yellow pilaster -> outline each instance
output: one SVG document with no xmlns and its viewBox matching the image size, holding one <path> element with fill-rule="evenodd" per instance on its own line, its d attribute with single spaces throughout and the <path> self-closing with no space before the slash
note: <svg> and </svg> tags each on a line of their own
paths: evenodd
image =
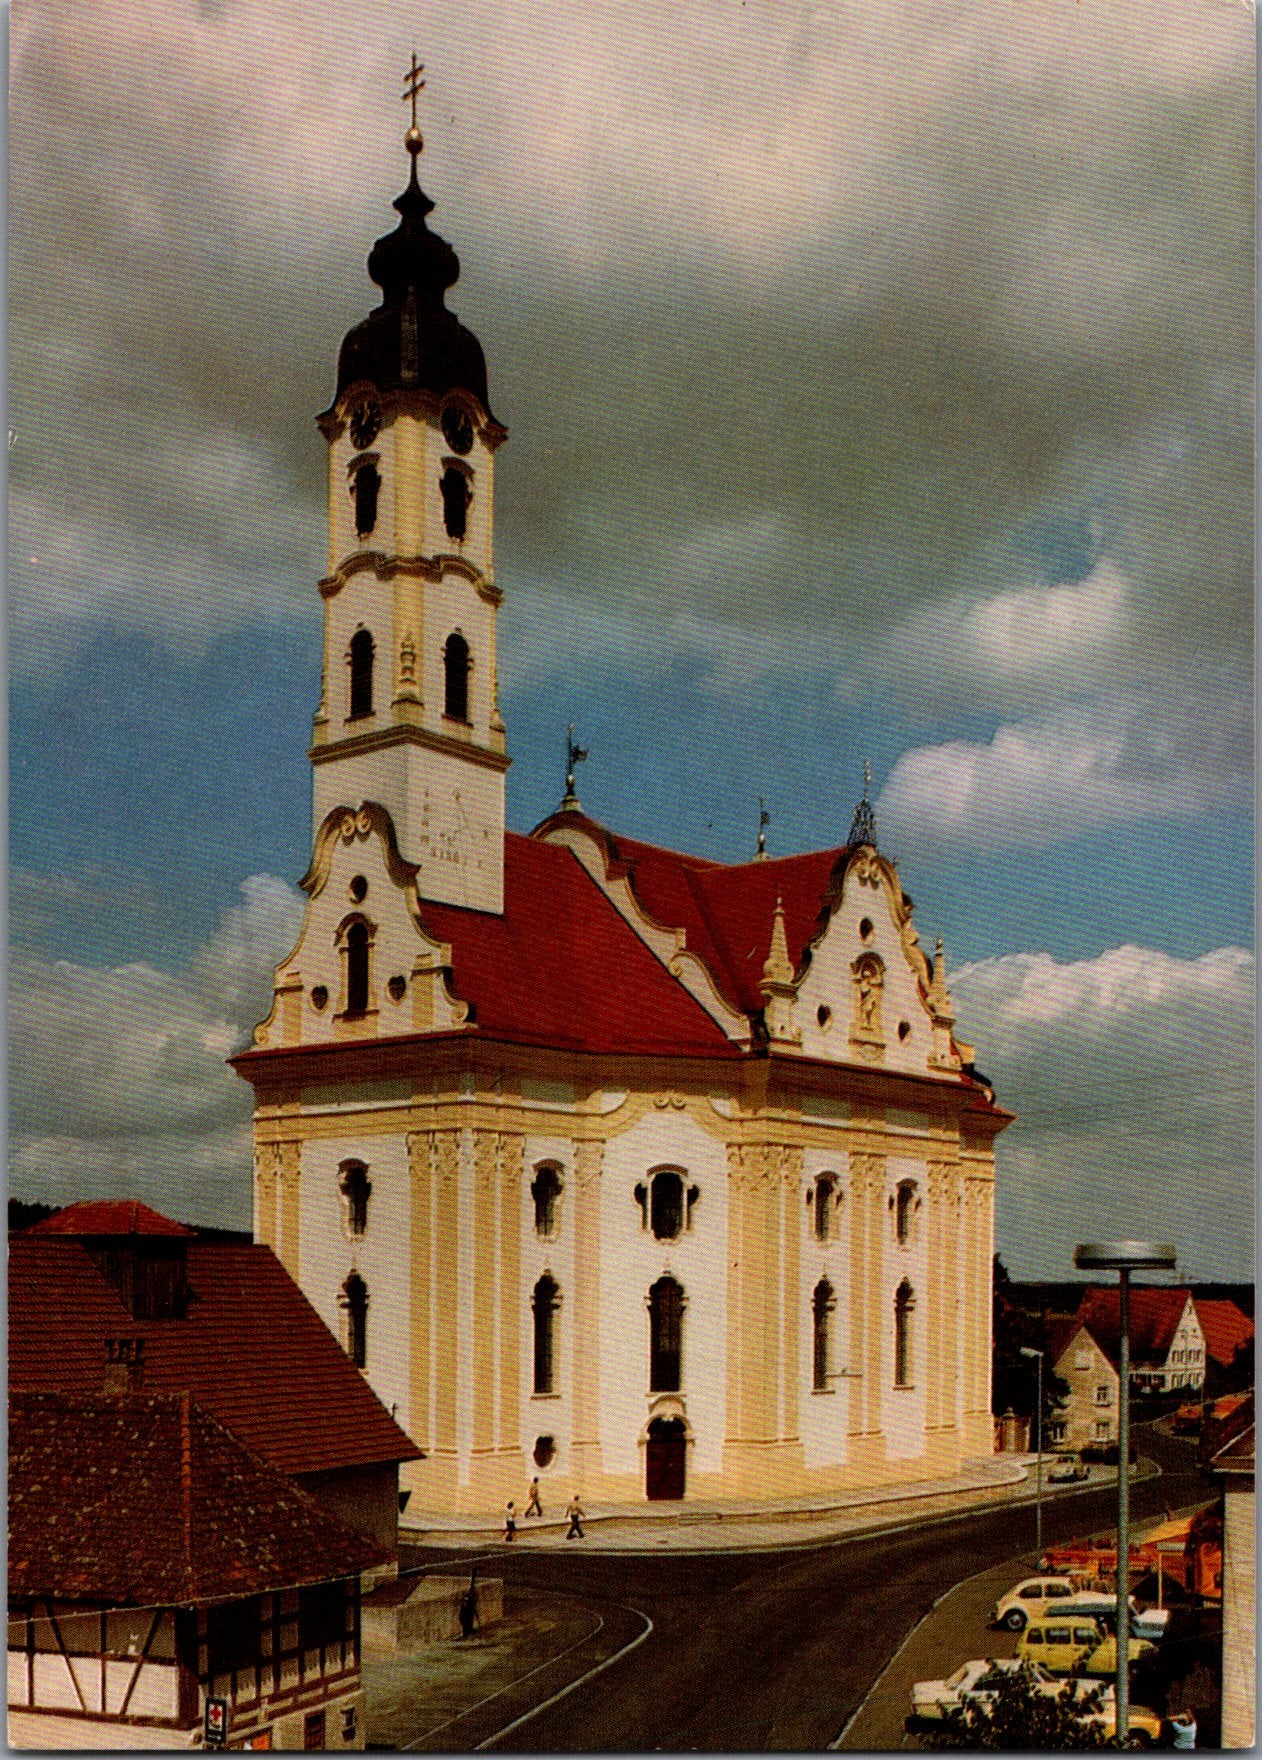
<svg viewBox="0 0 1262 1760">
<path fill-rule="evenodd" d="M 497 1139 L 493 1131 L 479 1130 L 473 1134 L 473 1253 L 472 1298 L 474 1317 L 471 1387 L 472 1405 L 472 1451 L 474 1458 L 492 1453 L 495 1440 L 494 1406 L 497 1321 L 496 1258 L 497 1209 L 496 1175 Z"/>
<path fill-rule="evenodd" d="M 601 1183 L 604 1145 L 601 1141 L 581 1140 L 575 1144 L 575 1256 L 574 1260 L 575 1316 L 573 1331 L 573 1414 L 572 1455 L 576 1475 L 590 1483 L 601 1471 L 599 1399 L 600 1395 L 600 1251 Z"/>
<path fill-rule="evenodd" d="M 417 1131 L 407 1137 L 410 1176 L 411 1252 L 410 1275 L 411 1356 L 409 1379 L 410 1395 L 410 1433 L 415 1444 L 428 1451 L 431 1446 L 432 1431 L 431 1322 L 430 1308 L 433 1284 L 432 1249 L 433 1173 L 431 1162 L 431 1134 Z"/>
<path fill-rule="evenodd" d="M 799 1438 L 800 1335 L 803 1294 L 801 1288 L 799 1203 L 802 1179 L 803 1153 L 800 1147 L 789 1146 L 782 1152 L 780 1187 L 780 1219 L 782 1234 L 783 1298 L 781 1327 L 782 1349 L 782 1436 L 795 1444 Z"/>
<path fill-rule="evenodd" d="M 459 1132 L 453 1128 L 432 1132 L 435 1175 L 435 1331 L 434 1336 L 435 1394 L 434 1452 L 436 1465 L 445 1461 L 454 1491 L 458 1437 L 457 1432 L 458 1328 L 458 1234 Z"/>
<path fill-rule="evenodd" d="M 286 1270 L 296 1283 L 300 1280 L 300 1175 L 301 1143 L 294 1141 L 285 1141 L 277 1145 L 278 1165 L 280 1228 L 279 1256 Z"/>
<path fill-rule="evenodd" d="M 255 1153 L 255 1211 L 254 1230 L 255 1240 L 276 1252 L 278 1243 L 277 1218 L 277 1182 L 279 1163 L 278 1145 L 267 1143 L 257 1146 Z"/>
<path fill-rule="evenodd" d="M 499 1135 L 500 1196 L 500 1312 L 498 1442 L 502 1451 L 515 1452 L 520 1449 L 520 1347 L 524 1308 L 521 1280 L 520 1232 L 524 1160 L 524 1136 L 516 1131 Z"/>
</svg>

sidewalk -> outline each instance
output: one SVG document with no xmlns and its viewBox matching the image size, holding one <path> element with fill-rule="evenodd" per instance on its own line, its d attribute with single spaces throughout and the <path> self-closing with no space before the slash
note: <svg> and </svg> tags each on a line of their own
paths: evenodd
<svg viewBox="0 0 1262 1760">
<path fill-rule="evenodd" d="M 613 1551 L 662 1549 L 689 1551 L 772 1548 L 952 1514 L 995 1503 L 1019 1503 L 1033 1500 L 1033 1456 L 1008 1454 L 972 1461 L 956 1478 L 788 1499 L 770 1505 L 753 1501 L 609 1504 L 596 1506 L 584 1517 L 584 1548 Z M 500 1519 L 483 1514 L 441 1516 L 410 1512 L 400 1520 L 400 1539 L 404 1544 L 438 1546 L 500 1542 L 503 1533 Z M 560 1503 L 541 1518 L 519 1519 L 516 1544 L 528 1548 L 564 1548 L 567 1523 Z M 1115 1469 L 1093 1468 L 1090 1482 L 1065 1489 L 1043 1487 L 1045 1500 L 1116 1482 Z"/>
</svg>

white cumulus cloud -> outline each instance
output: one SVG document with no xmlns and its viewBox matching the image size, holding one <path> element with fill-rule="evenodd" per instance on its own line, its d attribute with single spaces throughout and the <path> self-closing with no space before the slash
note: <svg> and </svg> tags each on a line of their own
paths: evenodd
<svg viewBox="0 0 1262 1760">
<path fill-rule="evenodd" d="M 243 882 L 241 902 L 228 910 L 212 938 L 183 973 L 168 973 L 142 963 L 100 968 L 48 957 L 34 948 L 18 947 L 10 957 L 10 1184 L 14 1195 L 63 1203 L 82 1196 L 135 1195 L 195 1220 L 240 1223 L 250 1215 L 249 1089 L 225 1064 L 268 1008 L 272 970 L 290 949 L 301 917 L 301 901 L 283 881 L 258 874 Z"/>
<path fill-rule="evenodd" d="M 1071 1275 L 1073 1245 L 1089 1238 L 1166 1238 L 1184 1251 L 1180 1269 L 1194 1277 L 1244 1278 L 1252 1275 L 1254 1210 L 1253 1139 L 1255 958 L 1245 948 L 1223 947 L 1195 959 L 1179 959 L 1156 950 L 1124 945 L 1089 960 L 1061 963 L 1044 953 L 1019 953 L 968 964 L 952 977 L 952 988 L 964 1037 L 976 1042 L 978 1061 L 1017 1120 L 999 1140 L 998 1247 L 1010 1269 L 1025 1275 Z"/>
</svg>

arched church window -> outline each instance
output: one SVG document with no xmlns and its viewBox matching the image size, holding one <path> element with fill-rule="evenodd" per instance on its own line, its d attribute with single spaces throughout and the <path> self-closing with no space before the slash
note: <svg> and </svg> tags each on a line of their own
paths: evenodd
<svg viewBox="0 0 1262 1760">
<path fill-rule="evenodd" d="M 457 631 L 450 635 L 444 647 L 444 681 L 445 687 L 444 712 L 447 717 L 464 722 L 468 722 L 468 684 L 470 669 L 470 650 L 466 639 Z"/>
<path fill-rule="evenodd" d="M 897 1187 L 895 1197 L 895 1235 L 899 1244 L 906 1245 L 911 1239 L 917 1189 L 914 1181 L 904 1179 Z"/>
<path fill-rule="evenodd" d="M 535 1285 L 532 1297 L 533 1323 L 533 1393 L 538 1394 L 550 1394 L 554 1392 L 555 1354 L 555 1330 L 556 1316 L 559 1305 L 559 1287 L 551 1275 L 545 1272 Z"/>
<path fill-rule="evenodd" d="M 444 470 L 440 483 L 445 527 L 449 536 L 461 542 L 465 537 L 467 529 L 467 513 L 472 497 L 471 487 L 464 471 L 453 464 Z"/>
<path fill-rule="evenodd" d="M 360 538 L 370 535 L 377 522 L 378 506 L 381 478 L 375 462 L 369 461 L 357 467 L 353 477 L 353 489 L 356 532 Z"/>
<path fill-rule="evenodd" d="M 366 1321 L 368 1302 L 367 1285 L 357 1272 L 352 1272 L 342 1286 L 342 1304 L 347 1315 L 346 1344 L 347 1353 L 354 1365 L 361 1369 L 366 1368 L 366 1346 L 367 1342 Z"/>
<path fill-rule="evenodd" d="M 824 1244 L 831 1241 L 835 1234 L 837 1211 L 840 1200 L 839 1181 L 834 1173 L 826 1172 L 819 1175 L 815 1182 L 811 1195 L 813 1211 L 813 1231 L 816 1239 Z"/>
<path fill-rule="evenodd" d="M 559 1219 L 559 1202 L 562 1186 L 558 1168 L 551 1164 L 543 1164 L 538 1170 L 530 1188 L 534 1205 L 536 1234 L 542 1238 L 551 1238 L 557 1231 Z"/>
<path fill-rule="evenodd" d="M 353 1236 L 362 1236 L 366 1229 L 368 1204 L 372 1189 L 367 1167 L 361 1161 L 349 1160 L 341 1164 L 339 1172 L 339 1188 L 345 1207 L 347 1230 Z"/>
<path fill-rule="evenodd" d="M 350 924 L 346 932 L 347 982 L 346 1012 L 351 1015 L 364 1014 L 369 1006 L 369 975 L 370 937 L 368 925 L 360 919 Z"/>
<path fill-rule="evenodd" d="M 349 713 L 351 718 L 369 715 L 373 712 L 373 681 L 374 645 L 371 633 L 366 629 L 358 629 L 352 637 L 349 648 L 350 670 L 350 704 Z"/>
<path fill-rule="evenodd" d="M 650 1392 L 677 1392 L 681 1389 L 683 1311 L 685 1303 L 683 1289 L 673 1277 L 667 1274 L 657 1280 L 650 1289 L 648 1301 L 650 1321 Z"/>
<path fill-rule="evenodd" d="M 651 1180 L 649 1214 L 651 1231 L 657 1240 L 668 1240 L 677 1238 L 683 1228 L 684 1216 L 684 1184 L 682 1176 L 673 1170 L 663 1170 L 654 1174 Z"/>
<path fill-rule="evenodd" d="M 894 1302 L 894 1383 L 896 1387 L 910 1387 L 912 1383 L 913 1360 L 912 1341 L 912 1317 L 915 1306 L 915 1294 L 910 1284 L 905 1278 L 899 1285 Z"/>
<path fill-rule="evenodd" d="M 829 1388 L 831 1349 L 831 1316 L 835 1308 L 834 1290 L 827 1279 L 822 1279 L 814 1289 L 812 1297 L 812 1319 L 813 1325 L 812 1384 L 814 1391 L 825 1391 Z"/>
</svg>

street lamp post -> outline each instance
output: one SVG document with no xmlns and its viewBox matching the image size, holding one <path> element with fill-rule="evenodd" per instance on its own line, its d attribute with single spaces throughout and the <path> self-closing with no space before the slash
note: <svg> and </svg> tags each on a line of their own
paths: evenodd
<svg viewBox="0 0 1262 1760">
<path fill-rule="evenodd" d="M 1042 1538 L 1042 1434 L 1043 1412 L 1043 1366 L 1044 1352 L 1038 1348 L 1021 1346 L 1020 1353 L 1024 1358 L 1037 1358 L 1037 1394 L 1036 1413 L 1037 1435 L 1036 1474 L 1036 1552 L 1040 1563 L 1043 1555 Z"/>
<path fill-rule="evenodd" d="M 1117 1664 L 1115 1697 L 1116 1737 L 1119 1746 L 1126 1746 L 1129 1733 L 1129 1386 L 1129 1275 L 1134 1271 L 1174 1270 L 1176 1261 L 1175 1249 L 1168 1244 L 1128 1241 L 1079 1244 L 1074 1253 L 1074 1264 L 1080 1270 L 1117 1270 L 1119 1274 L 1119 1305 L 1120 1337 L 1119 1350 L 1118 1523 L 1116 1629 Z"/>
</svg>

